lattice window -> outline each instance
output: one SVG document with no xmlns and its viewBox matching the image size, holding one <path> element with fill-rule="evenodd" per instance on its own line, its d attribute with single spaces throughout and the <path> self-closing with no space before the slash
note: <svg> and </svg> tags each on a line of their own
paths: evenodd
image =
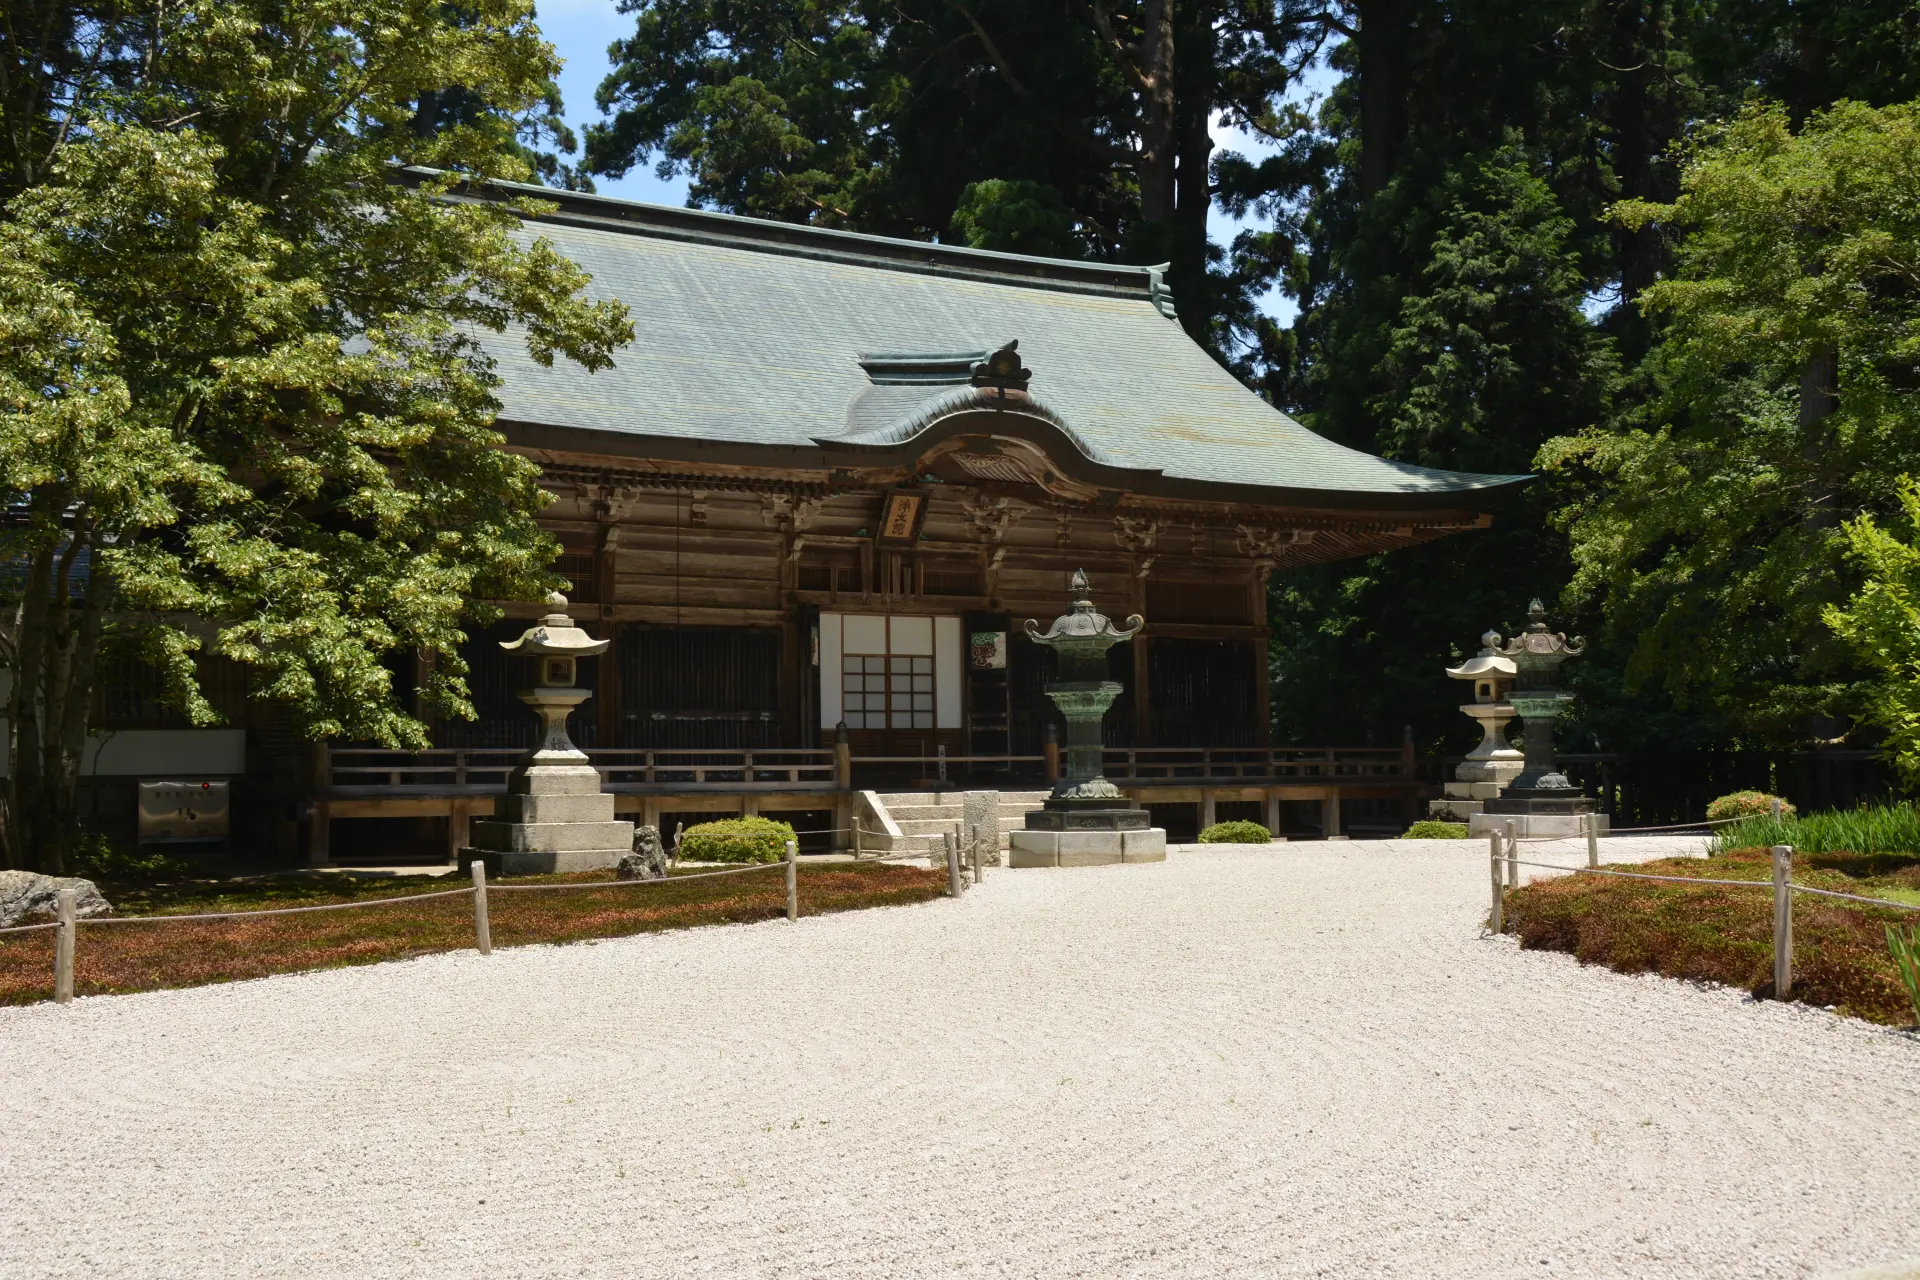
<svg viewBox="0 0 1920 1280">
<path fill-rule="evenodd" d="M 842 659 L 842 712 L 849 729 L 935 728 L 933 660 L 931 656 L 847 654 Z"/>
</svg>

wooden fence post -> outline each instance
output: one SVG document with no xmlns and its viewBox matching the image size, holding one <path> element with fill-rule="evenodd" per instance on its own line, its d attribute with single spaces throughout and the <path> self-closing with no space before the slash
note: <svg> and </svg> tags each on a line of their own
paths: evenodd
<svg viewBox="0 0 1920 1280">
<path fill-rule="evenodd" d="M 943 832 L 942 836 L 945 847 L 949 876 L 949 897 L 958 898 L 962 892 L 962 882 L 960 873 L 957 842 L 952 832 Z"/>
<path fill-rule="evenodd" d="M 798 914 L 797 869 L 797 840 L 787 840 L 786 845 L 786 867 L 787 917 L 790 923 L 797 922 Z"/>
<path fill-rule="evenodd" d="M 1791 845 L 1772 846 L 1774 902 L 1774 924 L 1773 933 L 1775 998 L 1782 1000 L 1790 999 L 1792 984 L 1792 908 L 1790 881 L 1792 850 Z"/>
<path fill-rule="evenodd" d="M 1507 883 L 1509 888 L 1517 889 L 1519 885 L 1519 870 L 1518 866 L 1516 824 L 1512 819 L 1504 822 L 1506 843 Z"/>
<path fill-rule="evenodd" d="M 69 886 L 56 891 L 57 917 L 54 995 L 56 1003 L 69 1003 L 73 997 L 75 943 L 77 930 L 76 891 Z"/>
<path fill-rule="evenodd" d="M 1500 847 L 1500 836 L 1490 833 L 1490 863 L 1491 897 L 1490 929 L 1494 934 L 1504 933 L 1503 904 L 1502 862 Z"/>
<path fill-rule="evenodd" d="M 493 956 L 493 926 L 486 912 L 486 862 L 475 853 L 471 868 L 474 875 L 474 948 L 484 956 Z"/>
<path fill-rule="evenodd" d="M 973 884 L 977 885 L 983 882 L 984 874 L 984 859 L 980 846 L 981 838 L 980 829 L 977 825 L 969 828 L 968 841 L 972 862 L 971 868 Z"/>
<path fill-rule="evenodd" d="M 1585 814 L 1583 818 L 1587 848 L 1587 866 L 1592 867 L 1598 867 L 1597 824 L 1597 816 L 1593 814 Z"/>
</svg>

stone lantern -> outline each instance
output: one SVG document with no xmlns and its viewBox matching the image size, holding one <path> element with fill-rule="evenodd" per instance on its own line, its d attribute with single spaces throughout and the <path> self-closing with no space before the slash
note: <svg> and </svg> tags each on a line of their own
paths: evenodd
<svg viewBox="0 0 1920 1280">
<path fill-rule="evenodd" d="M 1484 737 L 1454 770 L 1454 781 L 1444 783 L 1444 797 L 1429 804 L 1429 815 L 1438 820 L 1467 822 L 1524 769 L 1522 752 L 1508 744 L 1505 735 L 1506 726 L 1518 713 L 1507 697 L 1518 671 L 1513 661 L 1499 652 L 1503 637 L 1495 630 L 1483 634 L 1481 652 L 1458 667 L 1445 669 L 1452 679 L 1471 682 L 1474 701 L 1459 708 L 1480 725 Z"/>
<path fill-rule="evenodd" d="M 605 652 L 611 641 L 591 639 L 566 613 L 567 597 L 555 591 L 546 598 L 551 611 L 514 641 L 502 642 L 502 648 L 534 659 L 535 686 L 517 695 L 541 718 L 542 726 L 537 744 L 508 777 L 508 795 L 497 804 L 493 820 L 475 820 L 471 827 L 474 850 L 499 855 L 502 874 L 567 872 L 612 867 L 632 847 L 633 822 L 614 820 L 614 797 L 601 791 L 600 774 L 568 737 L 566 717 L 593 693 L 576 685 L 576 660 Z"/>
<path fill-rule="evenodd" d="M 1065 774 L 1040 809 L 1027 812 L 1024 829 L 1009 834 L 1009 862 L 1012 867 L 1096 865 L 1106 863 L 1165 860 L 1165 831 L 1152 826 L 1148 811 L 1134 807 L 1102 773 L 1102 721 L 1124 686 L 1106 678 L 1106 650 L 1134 637 L 1144 624 L 1139 615 L 1130 616 L 1126 629 L 1116 629 L 1109 618 L 1095 611 L 1085 571 L 1076 571 L 1071 584 L 1074 597 L 1070 612 L 1055 619 L 1045 633 L 1029 618 L 1025 630 L 1031 641 L 1056 650 L 1058 679 L 1043 688 L 1061 712 L 1067 726 Z"/>
<path fill-rule="evenodd" d="M 1548 631 L 1544 606 L 1536 599 L 1529 607 L 1529 627 L 1497 650 L 1497 655 L 1511 661 L 1516 672 L 1509 700 L 1523 727 L 1523 769 L 1502 787 L 1498 797 L 1486 801 L 1484 811 L 1472 819 L 1469 830 L 1476 835 L 1503 829 L 1510 820 L 1519 836 L 1577 835 L 1587 815 L 1592 815 L 1599 830 L 1606 830 L 1606 815 L 1596 813 L 1597 803 L 1571 784 L 1555 763 L 1553 726 L 1574 696 L 1556 688 L 1562 663 L 1585 652 L 1584 640 Z"/>
</svg>

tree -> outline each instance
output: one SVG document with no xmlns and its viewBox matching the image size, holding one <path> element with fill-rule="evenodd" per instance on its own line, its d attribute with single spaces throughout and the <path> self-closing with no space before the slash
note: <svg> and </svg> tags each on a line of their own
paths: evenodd
<svg viewBox="0 0 1920 1280">
<path fill-rule="evenodd" d="M 1679 199 L 1671 204 L 1626 201 L 1617 215 L 1629 228 L 1657 228 L 1675 239 L 1673 273 L 1645 289 L 1640 305 L 1661 324 L 1650 365 L 1657 393 L 1621 430 L 1584 432 L 1547 443 L 1540 464 L 1564 476 L 1590 475 L 1597 491 L 1564 511 L 1576 570 L 1571 591 L 1604 607 L 1608 641 L 1631 655 L 1624 670 L 1630 685 L 1656 688 L 1680 705 L 1722 715 L 1741 734 L 1777 739 L 1835 738 L 1866 705 L 1862 673 L 1823 619 L 1858 583 L 1842 521 L 1896 509 L 1901 478 L 1920 467 L 1920 109 L 1842 103 L 1812 115 L 1797 133 L 1781 107 L 1751 107 L 1689 150 Z"/>
<path fill-rule="evenodd" d="M 534 464 L 503 451 L 492 427 L 494 374 L 473 333 L 523 326 L 532 356 L 603 368 L 632 332 L 621 305 L 584 300 L 585 275 L 521 229 L 520 206 L 445 198 L 467 180 L 528 176 L 510 121 L 539 104 L 556 67 L 522 0 L 469 4 L 456 21 L 431 0 L 239 0 L 96 10 L 44 1 L 16 8 L 3 94 L 6 218 L 0 225 L 0 489 L 6 493 L 5 558 L 23 570 L 0 633 L 9 672 L 6 859 L 59 872 L 76 837 L 75 784 L 100 646 L 117 631 L 165 671 L 174 697 L 201 723 L 213 712 L 196 687 L 196 655 L 211 652 L 250 668 L 256 694 L 287 705 L 307 732 L 419 746 L 426 734 L 407 704 L 471 716 L 458 651 L 465 622 L 489 620 L 476 599 L 529 597 L 548 586 L 555 547 L 534 522 L 543 500 Z M 417 129 L 422 103 L 455 85 L 464 117 Z M 418 689 L 397 688 L 390 658 L 424 655 Z"/>
<path fill-rule="evenodd" d="M 1240 277 L 1211 273 L 1206 221 L 1216 192 L 1211 125 L 1222 116 L 1263 123 L 1299 66 L 1300 32 L 1320 21 L 1321 6 L 1251 0 L 1084 0 L 1072 5 L 1036 5 L 1018 0 L 813 0 L 772 7 L 727 0 L 622 0 L 635 32 L 612 49 L 615 66 L 596 99 L 610 119 L 588 129 L 586 165 L 615 177 L 640 164 L 689 175 L 692 202 L 744 214 L 915 238 L 1022 246 L 1044 226 L 1045 252 L 1071 251 L 1100 259 L 1172 264 L 1170 278 L 1190 333 L 1217 345 L 1216 323 L 1247 312 L 1218 294 Z M 1064 211 L 1071 230 L 1063 236 L 1056 211 Z"/>
<path fill-rule="evenodd" d="M 1866 514 L 1844 524 L 1847 551 L 1862 573 L 1862 581 L 1845 608 L 1828 605 L 1822 619 L 1853 648 L 1859 659 L 1878 674 L 1862 702 L 1862 716 L 1884 732 L 1883 747 L 1910 784 L 1920 785 L 1920 550 L 1914 534 L 1920 531 L 1920 484 L 1905 476 L 1899 485 L 1900 514 L 1889 526 Z"/>
</svg>

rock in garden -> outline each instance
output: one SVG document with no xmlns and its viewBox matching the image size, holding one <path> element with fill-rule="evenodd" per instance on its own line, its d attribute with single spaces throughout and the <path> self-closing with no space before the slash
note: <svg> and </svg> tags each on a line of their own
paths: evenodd
<svg viewBox="0 0 1920 1280">
<path fill-rule="evenodd" d="M 108 914 L 113 909 L 92 881 L 86 879 L 53 877 L 25 871 L 0 871 L 0 929 L 54 918 L 57 914 L 57 892 L 64 887 L 76 889 L 76 913 L 80 918 Z"/>
<path fill-rule="evenodd" d="M 667 876 L 668 859 L 657 827 L 652 825 L 635 825 L 632 851 L 622 857 L 616 868 L 616 878 L 623 880 L 646 880 L 663 879 Z"/>
</svg>

